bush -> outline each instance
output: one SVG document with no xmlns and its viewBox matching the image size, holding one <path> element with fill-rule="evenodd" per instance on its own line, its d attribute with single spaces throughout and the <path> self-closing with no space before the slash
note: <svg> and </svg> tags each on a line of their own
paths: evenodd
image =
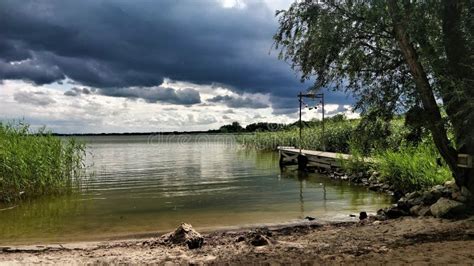
<svg viewBox="0 0 474 266">
<path fill-rule="evenodd" d="M 71 138 L 66 140 L 53 135 L 43 128 L 36 132 L 32 132 L 27 124 L 22 123 L 8 124 L 0 123 L 0 202 L 9 202 L 18 200 L 22 198 L 38 196 L 48 194 L 56 194 L 68 192 L 77 185 L 84 166 L 85 147 Z"/>
<path fill-rule="evenodd" d="M 401 146 L 398 151 L 388 150 L 381 152 L 375 156 L 375 168 L 380 174 L 381 180 L 393 185 L 398 189 L 404 193 L 427 188 L 436 185 L 441 184 L 448 180 L 452 179 L 451 173 L 448 167 L 438 157 L 438 152 L 432 143 L 421 143 L 417 146 Z"/>
</svg>

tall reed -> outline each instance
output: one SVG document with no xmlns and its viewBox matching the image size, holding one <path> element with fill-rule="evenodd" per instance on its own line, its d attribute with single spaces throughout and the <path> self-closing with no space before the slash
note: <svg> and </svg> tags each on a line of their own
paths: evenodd
<svg viewBox="0 0 474 266">
<path fill-rule="evenodd" d="M 83 173 L 84 168 L 85 146 L 72 138 L 61 138 L 53 135 L 44 128 L 35 131 L 31 130 L 28 124 L 21 122 L 14 122 L 10 123 L 0 123 L 0 202 L 10 202 L 19 200 L 23 198 L 29 198 L 43 195 L 67 193 L 77 187 L 80 177 Z"/>
<path fill-rule="evenodd" d="M 261 150 L 276 150 L 278 146 L 289 146 L 302 147 L 306 149 L 321 150 L 325 148 L 326 151 L 349 153 L 349 142 L 352 132 L 359 121 L 348 120 L 343 121 L 328 121 L 325 125 L 324 135 L 321 123 L 317 123 L 303 128 L 301 142 L 299 136 L 299 130 L 296 126 L 289 129 L 261 132 L 257 132 L 249 134 L 243 134 L 238 137 L 238 141 L 247 147 L 254 148 Z"/>
</svg>

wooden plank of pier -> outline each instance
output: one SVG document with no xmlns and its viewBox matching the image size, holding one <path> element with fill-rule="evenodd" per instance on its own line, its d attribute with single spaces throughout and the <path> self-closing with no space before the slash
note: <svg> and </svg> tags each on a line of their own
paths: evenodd
<svg viewBox="0 0 474 266">
<path fill-rule="evenodd" d="M 312 166 L 324 168 L 341 168 L 341 160 L 347 160 L 351 158 L 351 155 L 347 154 L 329 152 L 319 151 L 312 150 L 300 149 L 293 147 L 278 147 L 280 155 L 280 165 L 282 166 L 292 164 L 296 164 L 301 165 L 298 160 L 304 160 L 307 162 L 302 164 L 311 168 Z"/>
</svg>

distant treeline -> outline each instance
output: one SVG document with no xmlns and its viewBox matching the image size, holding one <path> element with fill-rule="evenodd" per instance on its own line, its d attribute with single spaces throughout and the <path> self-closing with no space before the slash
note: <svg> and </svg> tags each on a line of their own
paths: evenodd
<svg viewBox="0 0 474 266">
<path fill-rule="evenodd" d="M 274 131 L 287 130 L 299 127 L 299 122 L 298 121 L 288 124 L 276 123 L 262 122 L 254 123 L 250 124 L 243 128 L 238 122 L 234 122 L 230 124 L 222 126 L 217 130 L 210 130 L 207 132 L 218 133 L 228 133 L 251 132 L 265 132 Z M 316 127 L 322 124 L 322 120 L 312 120 L 310 121 L 302 121 L 302 127 Z M 343 121 L 347 119 L 343 114 L 339 114 L 325 119 L 326 122 L 332 122 Z"/>
<path fill-rule="evenodd" d="M 158 132 L 138 132 L 116 133 L 79 133 L 67 134 L 53 133 L 53 135 L 60 136 L 107 136 L 148 135 L 154 134 L 169 135 L 203 134 L 239 133 L 266 132 L 273 131 L 286 130 L 298 127 L 300 123 L 298 121 L 288 124 L 278 123 L 262 122 L 254 123 L 250 124 L 245 127 L 241 126 L 239 122 L 233 122 L 230 124 L 224 125 L 217 129 L 213 129 L 205 131 L 180 131 Z M 312 127 L 317 126 L 321 124 L 321 120 L 312 120 L 310 121 L 302 121 L 303 127 Z M 345 120 L 345 116 L 341 114 L 331 117 L 326 119 L 326 121 L 341 121 Z"/>
</svg>

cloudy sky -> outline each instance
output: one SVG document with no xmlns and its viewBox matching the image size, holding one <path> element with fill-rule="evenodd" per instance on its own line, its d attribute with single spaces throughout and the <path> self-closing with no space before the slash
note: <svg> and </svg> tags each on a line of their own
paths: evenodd
<svg viewBox="0 0 474 266">
<path fill-rule="evenodd" d="M 0 103 L 0 120 L 23 119 L 35 126 L 45 125 L 59 133 L 163 131 L 213 129 L 236 120 L 242 124 L 266 121 L 288 123 L 296 120 L 298 102 L 296 96 L 298 92 L 306 90 L 311 84 L 299 82 L 299 76 L 286 63 L 277 59 L 278 51 L 272 49 L 272 37 L 278 27 L 274 10 L 287 8 L 293 0 L 80 0 L 0 0 Z M 330 116 L 341 112 L 354 116 L 350 109 L 351 100 L 341 93 L 326 93 L 327 103 L 326 110 Z M 305 110 L 305 120 L 322 116 L 319 111 Z"/>
</svg>

